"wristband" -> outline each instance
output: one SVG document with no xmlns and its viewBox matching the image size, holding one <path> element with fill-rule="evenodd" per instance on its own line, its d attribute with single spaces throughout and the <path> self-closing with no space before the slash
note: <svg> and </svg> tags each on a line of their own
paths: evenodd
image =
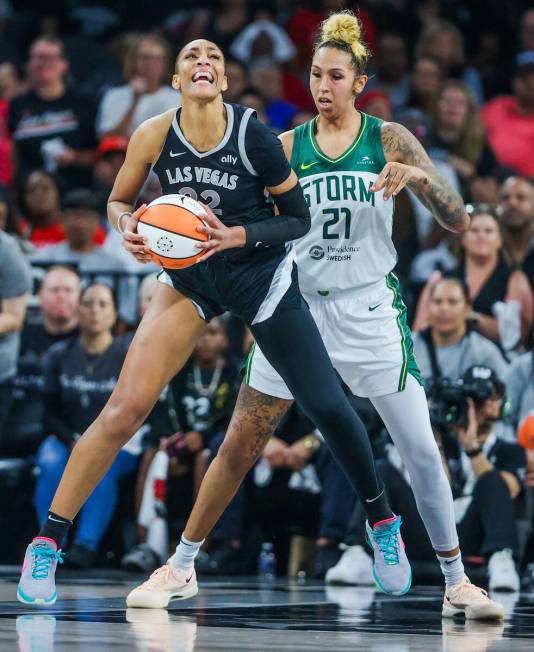
<svg viewBox="0 0 534 652">
<path fill-rule="evenodd" d="M 482 453 L 483 451 L 481 447 L 478 447 L 469 451 L 465 451 L 467 456 L 470 458 L 474 458 L 475 457 Z"/>
<path fill-rule="evenodd" d="M 130 212 L 126 211 L 122 213 L 121 213 L 118 218 L 117 221 L 117 230 L 121 235 L 124 234 L 124 230 L 121 227 L 121 220 L 124 215 L 132 216 L 131 215 L 133 214 Z"/>
</svg>

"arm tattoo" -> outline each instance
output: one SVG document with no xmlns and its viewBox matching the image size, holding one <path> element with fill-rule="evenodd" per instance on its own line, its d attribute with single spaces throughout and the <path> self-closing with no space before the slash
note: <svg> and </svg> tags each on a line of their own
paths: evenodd
<svg viewBox="0 0 534 652">
<path fill-rule="evenodd" d="M 395 123 L 384 123 L 381 132 L 383 149 L 386 159 L 395 161 L 416 167 L 426 172 L 426 178 L 421 182 L 407 184 L 410 188 L 441 225 L 448 230 L 456 232 L 463 231 L 467 224 L 465 208 L 460 195 L 454 191 L 433 165 L 424 149 L 415 136 L 402 125 Z"/>
<path fill-rule="evenodd" d="M 273 397 L 257 391 L 243 383 L 241 386 L 229 428 L 236 435 L 242 439 L 243 443 L 247 442 L 247 454 L 251 465 L 258 459 L 281 419 L 293 401 Z"/>
</svg>

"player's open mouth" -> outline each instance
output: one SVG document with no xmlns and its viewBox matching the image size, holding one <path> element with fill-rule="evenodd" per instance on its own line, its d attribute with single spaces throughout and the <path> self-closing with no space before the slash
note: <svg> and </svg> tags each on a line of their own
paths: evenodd
<svg viewBox="0 0 534 652">
<path fill-rule="evenodd" d="M 324 107 L 326 107 L 331 104 L 331 100 L 328 100 L 330 99 L 323 97 L 319 97 L 318 100 L 319 106 Z"/>
<path fill-rule="evenodd" d="M 213 75 L 210 72 L 206 71 L 202 71 L 195 73 L 195 74 L 191 80 L 195 83 L 200 82 L 204 82 L 213 83 L 214 79 Z"/>
</svg>

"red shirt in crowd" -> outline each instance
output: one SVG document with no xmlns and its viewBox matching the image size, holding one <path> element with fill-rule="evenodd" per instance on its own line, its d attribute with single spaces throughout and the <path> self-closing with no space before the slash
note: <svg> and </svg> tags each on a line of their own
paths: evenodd
<svg viewBox="0 0 534 652">
<path fill-rule="evenodd" d="M 21 223 L 22 234 L 25 236 L 38 248 L 53 244 L 56 244 L 65 240 L 65 234 L 61 223 L 55 223 L 45 227 L 40 227 L 32 229 L 28 221 L 23 219 Z M 95 244 L 102 245 L 106 236 L 106 232 L 103 226 L 99 225 L 94 240 Z"/>
<path fill-rule="evenodd" d="M 516 99 L 511 96 L 501 96 L 489 101 L 482 109 L 482 115 L 489 142 L 499 162 L 503 165 L 514 169 L 524 176 L 534 176 L 534 114 L 527 114 L 517 103 Z"/>
</svg>

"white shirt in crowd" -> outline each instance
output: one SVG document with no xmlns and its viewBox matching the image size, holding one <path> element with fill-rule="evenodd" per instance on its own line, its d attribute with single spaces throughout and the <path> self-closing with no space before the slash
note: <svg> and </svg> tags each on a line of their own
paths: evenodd
<svg viewBox="0 0 534 652">
<path fill-rule="evenodd" d="M 122 120 L 134 101 L 134 90 L 129 84 L 123 86 L 112 88 L 105 93 L 100 103 L 96 123 L 96 130 L 99 137 L 115 128 Z M 148 93 L 141 96 L 135 108 L 131 125 L 130 134 L 144 121 L 172 108 L 178 108 L 181 103 L 180 93 L 169 86 L 162 86 L 159 90 L 153 93 Z"/>
</svg>

